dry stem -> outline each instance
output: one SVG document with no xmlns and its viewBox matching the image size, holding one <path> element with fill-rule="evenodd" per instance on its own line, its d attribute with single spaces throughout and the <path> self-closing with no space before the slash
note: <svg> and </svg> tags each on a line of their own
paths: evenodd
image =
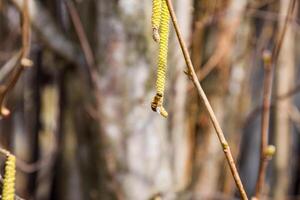
<svg viewBox="0 0 300 200">
<path fill-rule="evenodd" d="M 173 24 L 184 56 L 186 64 L 187 64 L 189 74 L 197 90 L 199 95 L 203 102 L 208 112 L 214 128 L 217 134 L 219 140 L 223 149 L 225 156 L 229 165 L 234 179 L 239 191 L 242 198 L 242 199 L 247 200 L 248 198 L 245 191 L 238 172 L 227 141 L 226 140 L 222 130 L 218 122 L 213 110 L 207 97 L 201 86 L 196 74 L 189 54 L 185 43 L 178 25 L 176 16 L 173 7 L 171 0 L 166 0 Z"/>
</svg>

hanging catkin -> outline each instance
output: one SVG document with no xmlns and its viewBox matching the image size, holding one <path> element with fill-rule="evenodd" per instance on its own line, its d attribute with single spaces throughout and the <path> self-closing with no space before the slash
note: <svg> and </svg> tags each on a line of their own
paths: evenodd
<svg viewBox="0 0 300 200">
<path fill-rule="evenodd" d="M 154 22 L 158 24 L 160 37 L 159 44 L 158 68 L 157 70 L 156 93 L 151 105 L 152 110 L 160 113 L 163 117 L 167 117 L 169 115 L 166 111 L 163 106 L 163 102 L 165 86 L 166 77 L 167 63 L 168 48 L 169 28 L 169 22 L 170 16 L 168 8 L 165 0 L 155 0 L 157 1 L 161 1 L 161 3 L 157 2 L 152 3 L 156 6 L 160 4 L 161 4 L 160 17 L 160 19 L 158 19 L 156 11 L 158 11 L 153 6 L 153 14 L 152 22 L 154 25 Z M 153 19 L 154 17 L 155 19 L 154 21 Z"/>
<path fill-rule="evenodd" d="M 16 160 L 15 156 L 9 153 L 7 155 L 7 159 L 5 165 L 5 171 L 3 183 L 2 198 L 2 200 L 14 200 L 15 192 L 15 180 L 16 168 L 15 170 L 16 164 Z"/>
</svg>

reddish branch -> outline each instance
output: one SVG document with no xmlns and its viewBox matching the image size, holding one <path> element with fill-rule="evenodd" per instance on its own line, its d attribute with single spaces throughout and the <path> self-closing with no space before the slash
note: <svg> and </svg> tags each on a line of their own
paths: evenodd
<svg viewBox="0 0 300 200">
<path fill-rule="evenodd" d="M 274 48 L 271 55 L 265 54 L 263 59 L 264 61 L 265 72 L 264 77 L 264 82 L 263 105 L 262 117 L 261 128 L 261 144 L 260 163 L 258 176 L 256 184 L 256 188 L 255 195 L 256 199 L 259 199 L 262 194 L 263 189 L 264 185 L 268 161 L 272 158 L 271 157 L 275 150 L 272 150 L 272 146 L 268 146 L 268 137 L 270 118 L 271 94 L 272 94 L 273 78 L 274 69 L 276 65 L 278 58 L 282 45 L 286 31 L 287 31 L 288 23 L 291 19 L 296 4 L 296 0 L 291 0 L 289 5 L 287 17 L 286 18 L 281 32 Z"/>
<path fill-rule="evenodd" d="M 264 66 L 264 75 L 263 108 L 262 114 L 261 131 L 261 151 L 260 156 L 261 156 L 260 160 L 259 173 L 256 185 L 256 195 L 257 199 L 260 195 L 265 181 L 265 177 L 268 161 L 268 160 L 272 158 L 267 154 L 268 144 L 268 138 L 269 126 L 270 114 L 271 96 L 272 92 L 273 72 L 271 60 L 271 53 L 267 51 L 265 51 L 263 56 Z"/>
</svg>

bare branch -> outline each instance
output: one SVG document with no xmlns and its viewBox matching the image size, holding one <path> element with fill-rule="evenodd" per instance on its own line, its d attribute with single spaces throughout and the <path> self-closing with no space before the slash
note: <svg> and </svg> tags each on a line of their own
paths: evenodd
<svg viewBox="0 0 300 200">
<path fill-rule="evenodd" d="M 260 163 L 259 172 L 257 181 L 256 186 L 256 192 L 255 196 L 258 200 L 260 196 L 264 185 L 265 180 L 265 176 L 268 162 L 271 158 L 267 153 L 268 145 L 268 135 L 269 129 L 270 113 L 271 97 L 272 91 L 273 77 L 273 73 L 271 59 L 271 53 L 266 51 L 265 51 L 263 56 L 264 64 L 264 82 L 263 103 L 262 119 L 261 124 L 261 144 Z"/>
<path fill-rule="evenodd" d="M 232 155 L 230 148 L 227 141 L 226 140 L 223 132 L 207 97 L 201 86 L 196 74 L 187 48 L 178 25 L 176 16 L 173 7 L 171 0 L 166 0 L 170 13 L 171 17 L 182 51 L 188 68 L 188 72 L 197 90 L 199 95 L 203 102 L 208 112 L 213 125 L 218 137 L 224 152 L 226 158 L 231 170 L 234 179 L 241 196 L 243 200 L 247 200 L 248 198 L 243 186 L 233 158 Z"/>
<path fill-rule="evenodd" d="M 18 63 L 19 59 L 20 60 L 22 53 L 21 55 L 21 51 L 18 52 L 16 52 L 0 69 L 0 81 L 3 81 L 15 67 Z"/>
</svg>

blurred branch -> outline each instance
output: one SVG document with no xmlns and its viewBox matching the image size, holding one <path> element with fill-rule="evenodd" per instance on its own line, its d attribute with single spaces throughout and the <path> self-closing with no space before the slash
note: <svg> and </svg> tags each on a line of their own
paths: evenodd
<svg viewBox="0 0 300 200">
<path fill-rule="evenodd" d="M 83 27 L 81 20 L 74 4 L 72 0 L 65 0 L 66 6 L 70 15 L 72 22 L 75 28 L 76 33 L 78 37 L 81 47 L 83 51 L 84 55 L 87 65 L 89 76 L 91 79 L 94 86 L 98 85 L 97 84 L 97 80 L 98 80 L 96 71 L 95 70 L 95 64 L 96 64 L 94 55 Z"/>
<path fill-rule="evenodd" d="M 52 161 L 51 160 L 57 151 L 57 140 L 56 143 L 54 145 L 52 152 L 48 155 L 43 158 L 42 158 L 34 163 L 29 164 L 23 161 L 16 157 L 17 167 L 18 168 L 23 172 L 28 173 L 33 173 L 40 170 L 42 167 L 47 166 L 48 163 Z M 5 155 L 5 156 L 9 154 L 9 151 L 6 150 L 2 148 L 0 148 L 0 154 Z"/>
<path fill-rule="evenodd" d="M 294 105 L 291 105 L 288 114 L 289 112 L 289 116 L 291 120 L 295 123 L 296 123 L 297 127 L 299 127 L 300 123 L 300 112 L 298 108 Z"/>
<path fill-rule="evenodd" d="M 274 160 L 274 183 L 272 186 L 273 195 L 278 199 L 284 199 L 290 190 L 290 183 L 289 172 L 292 168 L 289 162 L 291 157 L 290 156 L 293 151 L 292 148 L 292 134 L 282 134 L 285 133 L 292 133 L 293 129 L 288 111 L 293 103 L 293 99 L 287 99 L 283 101 L 279 101 L 276 105 L 274 123 L 275 130 L 273 139 L 276 146 L 276 156 Z M 297 13 L 292 10 L 298 7 L 296 2 L 300 1 L 295 1 L 293 6 L 291 0 L 289 3 L 285 0 L 280 0 L 279 8 L 279 13 L 282 15 L 288 13 L 289 17 L 285 19 L 281 19 L 278 26 L 280 30 L 286 30 L 285 36 L 278 39 L 278 41 L 282 40 L 280 49 L 282 50 L 278 54 L 278 61 L 275 78 L 276 84 L 275 92 L 278 94 L 283 94 L 289 91 L 294 86 L 296 67 L 297 67 L 295 53 L 297 52 L 296 45 L 297 40 L 294 29 L 291 28 L 291 19 L 293 14 L 293 18 L 297 17 Z"/>
<path fill-rule="evenodd" d="M 228 53 L 228 52 L 231 48 L 233 39 L 235 35 L 237 28 L 239 27 L 241 16 L 246 8 L 246 3 L 242 1 L 236 1 L 239 3 L 237 3 L 233 1 L 230 5 L 225 13 L 227 14 L 220 19 L 223 19 L 220 24 L 221 31 L 220 31 L 217 43 L 217 45 L 213 54 L 203 66 L 200 71 L 196 72 L 199 77 L 200 81 L 202 81 L 213 69 L 219 65 L 219 64 L 224 58 Z"/>
<path fill-rule="evenodd" d="M 0 95 L 0 116 L 5 116 L 9 114 L 9 112 L 5 107 L 3 104 L 6 96 L 11 89 L 15 86 L 21 75 L 24 69 L 24 68 L 32 66 L 32 62 L 27 58 L 30 50 L 30 36 L 31 38 L 30 21 L 28 11 L 28 0 L 24 0 L 24 3 L 22 9 L 22 42 L 21 55 L 20 59 L 16 64 L 12 73 L 9 77 L 7 83 L 1 86 Z"/>
<path fill-rule="evenodd" d="M 199 95 L 203 102 L 208 112 L 213 125 L 224 152 L 226 158 L 231 170 L 234 179 L 238 189 L 242 198 L 242 199 L 247 200 L 248 198 L 245 191 L 238 172 L 233 158 L 231 152 L 230 148 L 218 121 L 216 117 L 208 99 L 200 84 L 200 83 L 196 74 L 187 48 L 178 25 L 176 16 L 173 7 L 171 0 L 166 0 L 171 17 L 182 51 L 188 68 L 188 71 L 189 75 L 193 82 L 197 90 Z"/>
<path fill-rule="evenodd" d="M 287 15 L 286 15 L 284 24 L 281 32 L 277 40 L 276 45 L 273 50 L 272 53 L 272 57 L 271 61 L 272 61 L 274 65 L 276 65 L 278 58 L 278 57 L 280 53 L 284 38 L 289 24 L 290 21 L 291 23 L 292 16 L 294 12 L 296 5 L 297 1 L 295 0 L 290 0 L 290 2 Z"/>
<path fill-rule="evenodd" d="M 18 51 L 0 68 L 0 82 L 4 80 L 8 75 L 15 67 L 18 63 L 21 57 L 21 51 Z"/>
<path fill-rule="evenodd" d="M 26 59 L 28 59 L 28 57 L 30 50 L 30 46 L 31 32 L 30 25 L 29 10 L 29 6 L 28 4 L 29 0 L 24 0 L 24 2 L 22 12 L 22 48 L 22 56 L 21 65 L 25 66 L 26 68 Z"/>
<path fill-rule="evenodd" d="M 74 4 L 72 1 L 73 0 L 64 0 L 65 3 L 69 12 L 70 16 L 75 28 L 77 34 L 82 48 L 88 65 L 90 69 L 91 68 L 94 67 L 95 63 L 95 60 L 92 49 L 88 41 L 87 37 L 83 28 L 83 26 L 78 13 Z"/>
<path fill-rule="evenodd" d="M 30 1 L 26 0 L 11 0 L 17 7 L 22 13 L 22 40 L 21 59 L 20 57 L 16 63 L 15 61 L 14 69 L 6 84 L 4 85 L 0 85 L 0 115 L 5 116 L 10 114 L 9 110 L 5 108 L 4 103 L 5 98 L 8 92 L 14 87 L 22 73 L 24 67 L 28 67 L 32 65 L 32 62 L 27 58 L 30 50 L 30 39 L 31 35 L 30 26 L 30 22 L 35 27 L 37 31 L 51 48 L 59 54 L 68 60 L 78 65 L 82 62 L 79 56 L 79 49 L 70 42 L 64 36 L 58 29 L 54 23 L 52 19 L 48 13 L 37 1 L 33 0 Z M 14 57 L 10 60 L 14 61 Z M 11 62 L 7 62 L 10 64 Z"/>
<path fill-rule="evenodd" d="M 48 164 L 52 162 L 54 156 L 55 156 L 57 152 L 56 147 L 52 150 L 52 152 L 45 156 L 41 158 L 37 161 L 33 163 L 28 163 L 22 160 L 18 159 L 16 160 L 17 162 L 17 168 L 21 171 L 25 173 L 31 174 L 29 173 L 34 173 L 40 170 L 44 167 L 50 165 Z"/>
<path fill-rule="evenodd" d="M 29 17 L 31 21 L 33 27 L 49 47 L 51 49 L 67 60 L 78 65 L 78 66 L 82 64 L 82 62 L 79 48 L 67 38 L 65 36 L 57 26 L 46 9 L 42 6 L 40 2 L 35 0 L 29 0 Z M 21 11 L 25 0 L 11 0 L 16 6 Z"/>
<path fill-rule="evenodd" d="M 264 78 L 263 101 L 263 106 L 261 126 L 261 142 L 260 163 L 258 176 L 256 184 L 256 191 L 255 196 L 258 200 L 261 195 L 265 180 L 265 176 L 268 162 L 272 157 L 272 155 L 268 155 L 267 151 L 268 147 L 268 136 L 269 128 L 270 116 L 270 112 L 271 96 L 272 92 L 273 76 L 273 72 L 271 60 L 271 54 L 270 52 L 266 50 L 263 54 L 264 68 Z"/>
<path fill-rule="evenodd" d="M 274 100 L 272 100 L 270 107 L 271 107 L 275 106 L 278 101 L 281 101 L 286 99 L 289 98 L 293 97 L 295 95 L 300 92 L 300 83 L 297 85 L 292 89 L 286 93 L 281 95 L 276 96 Z M 244 127 L 246 125 L 256 117 L 263 108 L 263 106 L 262 105 L 258 105 L 249 113 L 247 118 L 246 119 L 244 123 Z"/>
<path fill-rule="evenodd" d="M 222 46 L 220 41 L 219 44 L 214 53 L 209 59 L 203 66 L 202 68 L 197 70 L 197 74 L 201 82 L 216 68 L 216 67 L 222 58 L 224 53 L 224 48 L 221 48 Z M 257 9 L 253 7 L 247 7 L 245 10 L 245 17 L 256 18 L 260 18 L 266 20 L 278 21 L 278 20 L 282 18 L 287 19 L 287 16 L 278 14 L 274 12 L 262 10 Z M 228 12 L 229 11 L 222 11 L 209 16 L 204 17 L 203 19 L 197 22 L 196 21 L 196 25 L 195 29 L 201 29 L 206 26 L 208 26 L 219 21 L 221 19 L 225 17 Z M 298 32 L 300 28 L 299 24 L 299 20 L 296 18 L 290 18 L 289 20 L 293 25 Z M 270 2 L 267 1 L 258 7 Z M 228 44 L 228 38 L 227 36 L 225 37 Z M 223 35 L 225 34 L 220 34 Z M 189 89 L 191 88 L 190 86 Z"/>
<path fill-rule="evenodd" d="M 287 98 L 289 98 L 294 95 L 296 95 L 299 91 L 300 93 L 300 83 L 297 85 L 292 89 L 286 93 L 281 95 L 278 95 L 275 100 L 278 101 L 283 100 Z"/>
<path fill-rule="evenodd" d="M 72 0 L 64 0 L 65 3 L 73 24 L 83 52 L 87 65 L 88 75 L 91 80 L 92 84 L 92 92 L 96 100 L 95 104 L 95 108 L 88 107 L 86 108 L 91 117 L 97 120 L 97 122 L 101 124 L 103 120 L 102 113 L 102 106 L 101 108 L 102 97 L 101 92 L 99 86 L 99 79 L 98 74 L 95 68 L 96 64 L 95 57 L 91 45 L 90 45 L 81 20 L 78 12 Z M 123 199 L 121 192 L 120 194 L 118 183 L 112 178 L 110 185 L 111 189 L 113 190 L 116 195 L 118 199 Z M 112 169 L 107 164 L 111 162 L 108 153 L 104 152 L 105 167 L 109 176 L 112 177 L 114 176 Z M 106 138 L 103 133 L 102 127 L 100 126 L 100 135 L 102 143 L 106 143 Z"/>
<path fill-rule="evenodd" d="M 273 83 L 273 77 L 274 69 L 277 63 L 278 58 L 282 45 L 286 31 L 287 31 L 288 23 L 290 20 L 294 10 L 296 4 L 296 0 L 291 0 L 289 4 L 288 12 L 282 30 L 279 35 L 274 48 L 271 55 L 264 55 L 264 62 L 265 68 L 264 83 L 263 106 L 262 118 L 261 131 L 261 147 L 260 160 L 260 164 L 256 186 L 255 196 L 258 200 L 262 194 L 263 189 L 265 180 L 266 172 L 268 161 L 272 155 L 267 155 L 269 154 L 268 149 L 268 137 L 270 118 L 270 114 L 271 98 Z"/>
</svg>

